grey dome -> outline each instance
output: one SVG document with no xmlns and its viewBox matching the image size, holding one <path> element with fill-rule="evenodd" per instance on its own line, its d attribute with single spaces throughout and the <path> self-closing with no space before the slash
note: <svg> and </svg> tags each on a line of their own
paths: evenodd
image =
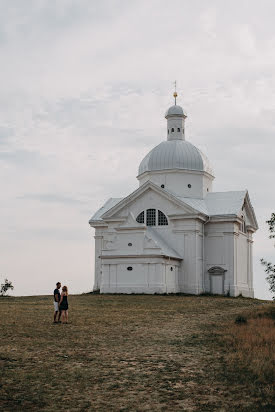
<svg viewBox="0 0 275 412">
<path fill-rule="evenodd" d="M 140 164 L 138 174 L 140 175 L 145 172 L 176 169 L 203 171 L 213 175 L 213 171 L 207 158 L 201 151 L 189 142 L 182 140 L 173 140 L 169 141 L 164 141 L 150 151 L 145 157 Z"/>
<path fill-rule="evenodd" d="M 165 118 L 167 118 L 169 116 L 176 116 L 187 117 L 186 113 L 184 111 L 181 106 L 175 105 L 173 105 L 167 110 L 165 114 Z"/>
</svg>

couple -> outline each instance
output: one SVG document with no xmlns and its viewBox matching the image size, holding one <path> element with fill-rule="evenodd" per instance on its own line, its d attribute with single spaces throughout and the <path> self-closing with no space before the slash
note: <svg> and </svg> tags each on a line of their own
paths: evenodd
<svg viewBox="0 0 275 412">
<path fill-rule="evenodd" d="M 62 323 L 68 323 L 68 290 L 67 286 L 63 286 L 62 289 L 62 293 L 60 294 L 61 283 L 57 281 L 56 285 L 56 289 L 54 291 L 54 322 L 52 323 L 61 323 L 60 319 L 62 315 Z M 57 318 L 57 314 L 58 316 L 58 321 Z"/>
</svg>

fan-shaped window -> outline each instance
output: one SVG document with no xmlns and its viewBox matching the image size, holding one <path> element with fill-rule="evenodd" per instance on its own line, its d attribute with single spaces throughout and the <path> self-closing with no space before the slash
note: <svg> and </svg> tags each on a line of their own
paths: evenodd
<svg viewBox="0 0 275 412">
<path fill-rule="evenodd" d="M 155 226 L 156 224 L 156 209 L 147 209 L 146 214 L 146 222 L 147 226 Z"/>
<path fill-rule="evenodd" d="M 136 221 L 139 223 L 144 223 L 144 211 L 142 212 L 137 216 Z"/>
<path fill-rule="evenodd" d="M 159 210 L 153 209 L 146 209 L 148 210 L 142 212 L 137 216 L 136 221 L 139 223 L 144 223 L 146 220 L 146 225 L 149 226 L 163 226 L 168 225 L 168 220 L 164 213 Z"/>
<path fill-rule="evenodd" d="M 168 221 L 166 217 L 163 212 L 162 213 L 159 209 L 158 212 L 158 224 L 159 226 L 168 225 Z"/>
</svg>

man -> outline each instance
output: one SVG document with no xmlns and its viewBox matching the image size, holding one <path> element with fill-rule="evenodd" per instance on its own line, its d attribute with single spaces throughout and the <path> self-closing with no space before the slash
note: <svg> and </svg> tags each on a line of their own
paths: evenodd
<svg viewBox="0 0 275 412">
<path fill-rule="evenodd" d="M 54 322 L 52 323 L 60 323 L 61 312 L 59 310 L 60 293 L 59 289 L 61 288 L 61 284 L 62 283 L 58 282 L 56 284 L 56 289 L 54 291 Z M 58 321 L 57 318 L 57 313 L 58 315 Z"/>
</svg>

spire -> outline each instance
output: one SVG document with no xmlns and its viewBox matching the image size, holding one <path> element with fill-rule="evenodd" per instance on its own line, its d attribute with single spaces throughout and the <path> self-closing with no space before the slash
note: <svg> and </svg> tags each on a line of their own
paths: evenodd
<svg viewBox="0 0 275 412">
<path fill-rule="evenodd" d="M 177 83 L 175 80 L 174 84 L 175 90 L 173 94 L 175 100 L 175 104 L 168 109 L 165 115 L 165 117 L 167 120 L 167 140 L 185 140 L 185 127 L 184 123 L 187 116 L 182 107 L 177 105 Z"/>
<path fill-rule="evenodd" d="M 176 90 L 177 84 L 176 79 L 174 83 L 175 90 L 173 95 L 175 100 L 175 106 L 176 104 L 176 99 L 178 95 L 177 96 L 177 91 Z"/>
</svg>

